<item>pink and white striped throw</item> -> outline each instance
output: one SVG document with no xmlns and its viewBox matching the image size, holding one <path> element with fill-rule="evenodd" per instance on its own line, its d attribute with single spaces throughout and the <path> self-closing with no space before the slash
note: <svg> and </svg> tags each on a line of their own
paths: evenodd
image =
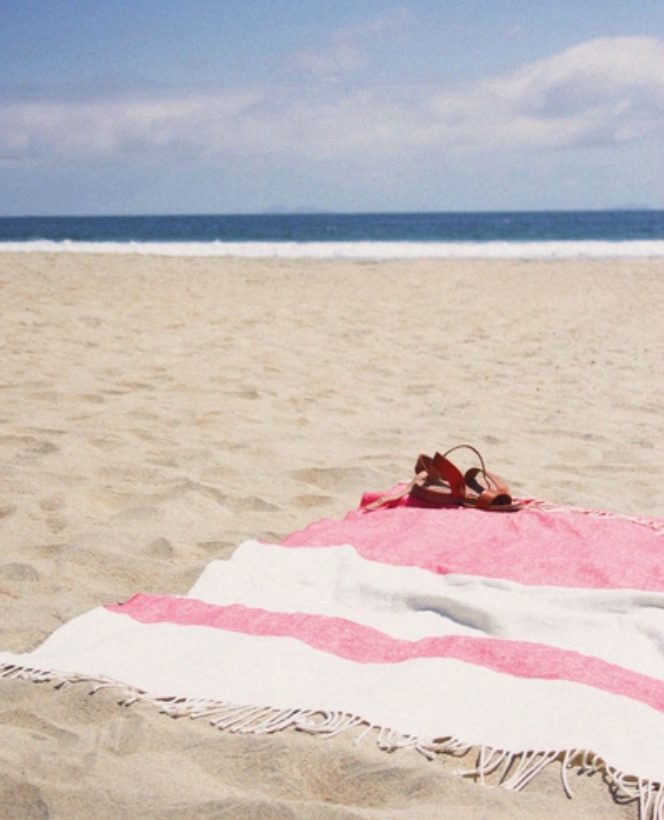
<svg viewBox="0 0 664 820">
<path fill-rule="evenodd" d="M 641 816 L 664 818 L 664 521 L 529 504 L 517 513 L 489 513 L 466 508 L 435 508 L 408 498 L 367 513 L 362 506 L 341 521 L 325 519 L 275 545 L 249 541 L 240 546 L 229 561 L 212 561 L 186 597 L 137 595 L 125 604 L 101 607 L 66 623 L 33 652 L 21 655 L 0 652 L 1 674 L 39 679 L 86 680 L 116 684 L 173 712 L 204 716 L 223 729 L 263 732 L 294 726 L 328 734 L 362 724 L 376 730 L 384 747 L 414 746 L 426 754 L 477 746 L 479 775 L 499 771 L 507 788 L 521 788 L 549 762 L 560 759 L 563 774 L 568 767 L 600 769 L 623 794 L 640 800 Z"/>
</svg>

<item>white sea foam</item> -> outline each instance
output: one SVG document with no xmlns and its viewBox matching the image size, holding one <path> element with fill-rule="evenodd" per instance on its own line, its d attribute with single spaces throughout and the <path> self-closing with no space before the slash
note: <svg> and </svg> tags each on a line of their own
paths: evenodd
<svg viewBox="0 0 664 820">
<path fill-rule="evenodd" d="M 664 240 L 597 241 L 447 242 L 372 241 L 358 242 L 91 242 L 36 240 L 21 242 L 0 242 L 0 252 L 26 252 L 108 254 L 128 254 L 179 257 L 229 257 L 295 259 L 344 259 L 389 260 L 430 258 L 443 259 L 557 259 L 664 258 Z"/>
</svg>

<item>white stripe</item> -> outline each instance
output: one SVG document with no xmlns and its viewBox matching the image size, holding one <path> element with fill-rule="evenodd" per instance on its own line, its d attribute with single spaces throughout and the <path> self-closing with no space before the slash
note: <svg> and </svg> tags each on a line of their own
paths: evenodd
<svg viewBox="0 0 664 820">
<path fill-rule="evenodd" d="M 658 679 L 664 679 L 664 593 L 613 589 L 605 590 L 523 585 L 515 582 L 464 575 L 438 575 L 419 568 L 388 565 L 363 559 L 351 545 L 321 548 L 283 547 L 250 541 L 241 545 L 229 561 L 214 561 L 207 567 L 188 595 L 216 605 L 237 604 L 279 612 L 301 612 L 346 618 L 404 640 L 453 635 L 496 638 L 539 643 L 588 655 Z"/>
</svg>

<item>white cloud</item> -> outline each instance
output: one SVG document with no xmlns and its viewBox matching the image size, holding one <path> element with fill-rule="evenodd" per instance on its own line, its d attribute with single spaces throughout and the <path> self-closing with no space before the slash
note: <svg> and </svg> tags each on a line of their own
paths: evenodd
<svg viewBox="0 0 664 820">
<path fill-rule="evenodd" d="M 76 102 L 14 102 L 0 106 L 0 157 L 11 159 L 57 156 L 108 156 L 113 154 L 162 149 L 177 150 L 185 146 L 195 149 L 233 147 L 232 133 L 224 142 L 214 130 L 241 122 L 253 105 L 263 97 L 255 92 L 210 95 L 192 94 L 181 96 L 148 97 Z"/>
<path fill-rule="evenodd" d="M 489 78 L 463 89 L 439 91 L 430 87 L 369 89 L 347 92 L 328 84 L 315 89 L 283 88 L 161 94 L 133 94 L 124 99 L 17 101 L 0 103 L 0 159 L 13 161 L 134 156 L 138 154 L 221 158 L 242 155 L 302 155 L 314 158 L 353 157 L 364 158 L 422 151 L 446 154 L 551 149 L 635 141 L 664 131 L 664 43 L 651 37 L 596 39 L 524 68 L 512 75 Z M 351 47 L 372 32 L 354 30 L 341 37 L 337 58 L 346 46 L 346 65 L 359 64 L 360 56 Z"/>
<path fill-rule="evenodd" d="M 385 40 L 401 34 L 408 27 L 409 15 L 405 9 L 393 9 L 380 16 L 367 20 L 355 26 L 344 28 L 335 32 L 324 46 L 317 50 L 309 50 L 293 55 L 290 64 L 294 71 L 303 73 L 321 82 L 337 82 L 345 80 L 351 74 L 370 65 L 372 51 L 376 45 L 383 44 Z"/>
<path fill-rule="evenodd" d="M 624 38 L 600 39 L 577 46 L 551 58 L 526 67 L 510 77 L 493 79 L 478 85 L 478 96 L 494 113 L 497 128 L 496 141 L 498 145 L 533 146 L 571 146 L 596 142 L 609 143 L 648 136 L 664 126 L 664 43 L 651 38 Z"/>
</svg>

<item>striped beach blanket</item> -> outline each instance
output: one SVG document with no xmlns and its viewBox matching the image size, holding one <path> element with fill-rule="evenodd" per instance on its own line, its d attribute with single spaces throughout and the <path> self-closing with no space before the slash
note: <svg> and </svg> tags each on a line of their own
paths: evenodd
<svg viewBox="0 0 664 820">
<path fill-rule="evenodd" d="M 413 747 L 428 755 L 473 749 L 473 774 L 513 789 L 522 788 L 547 765 L 558 760 L 565 789 L 567 769 L 601 771 L 621 795 L 640 801 L 641 817 L 664 818 L 664 521 L 528 503 L 516 513 L 490 513 L 467 508 L 435 508 L 409 497 L 369 511 L 363 508 L 378 496 L 366 494 L 360 507 L 341 520 L 324 519 L 276 544 L 247 541 L 228 560 L 209 563 L 187 596 L 136 595 L 124 604 L 102 606 L 63 625 L 32 653 L 0 653 L 1 674 L 38 680 L 85 680 L 124 688 L 130 697 L 150 700 L 169 713 L 205 717 L 224 730 L 265 733 L 293 727 L 328 735 L 352 728 L 357 736 L 374 734 L 382 748 Z"/>
</svg>

